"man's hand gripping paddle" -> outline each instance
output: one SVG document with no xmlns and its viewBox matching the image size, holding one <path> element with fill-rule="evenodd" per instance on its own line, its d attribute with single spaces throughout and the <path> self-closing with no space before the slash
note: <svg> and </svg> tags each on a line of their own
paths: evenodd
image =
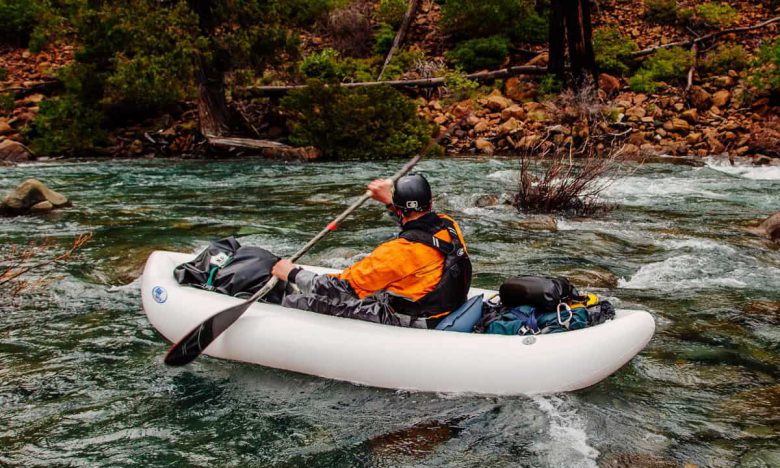
<svg viewBox="0 0 780 468">
<path fill-rule="evenodd" d="M 235 322 L 253 303 L 267 295 L 278 283 L 277 277 L 272 277 L 263 288 L 242 303 L 219 312 L 207 319 L 196 327 L 170 348 L 164 360 L 167 365 L 176 366 L 181 366 L 189 363 L 198 357 L 215 339 Z M 337 228 L 339 224 L 371 197 L 371 192 L 367 191 L 364 195 L 332 221 L 304 246 L 290 258 L 292 262 L 296 261 L 328 234 Z M 431 148 L 458 126 L 471 113 L 468 113 L 438 135 L 430 140 L 422 151 L 390 178 L 393 184 L 400 178 L 406 174 L 429 152 Z"/>
</svg>

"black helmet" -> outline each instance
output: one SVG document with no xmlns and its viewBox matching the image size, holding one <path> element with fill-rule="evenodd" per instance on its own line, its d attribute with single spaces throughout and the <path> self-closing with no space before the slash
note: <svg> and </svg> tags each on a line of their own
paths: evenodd
<svg viewBox="0 0 780 468">
<path fill-rule="evenodd" d="M 420 174 L 413 173 L 402 177 L 395 183 L 392 201 L 394 206 L 402 212 L 407 213 L 414 211 L 421 212 L 431 210 L 432 194 L 430 186 L 427 180 Z"/>
</svg>

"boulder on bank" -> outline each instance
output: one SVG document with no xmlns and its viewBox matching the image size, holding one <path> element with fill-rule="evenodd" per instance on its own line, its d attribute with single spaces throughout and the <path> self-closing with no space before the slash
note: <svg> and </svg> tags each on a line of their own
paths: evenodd
<svg viewBox="0 0 780 468">
<path fill-rule="evenodd" d="M 8 139 L 0 141 L 0 161 L 8 163 L 16 163 L 29 161 L 33 159 L 33 154 L 26 146 L 18 142 Z"/>
<path fill-rule="evenodd" d="M 71 206 L 70 202 L 66 197 L 51 189 L 37 179 L 28 179 L 21 184 L 15 189 L 5 196 L 0 204 L 0 214 L 7 216 L 16 216 L 25 214 L 46 212 L 56 208 Z"/>
</svg>

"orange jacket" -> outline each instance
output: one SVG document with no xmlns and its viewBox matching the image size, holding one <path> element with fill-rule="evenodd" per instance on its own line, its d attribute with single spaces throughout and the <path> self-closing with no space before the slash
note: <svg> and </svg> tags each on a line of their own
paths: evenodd
<svg viewBox="0 0 780 468">
<path fill-rule="evenodd" d="M 348 281 L 360 299 L 364 298 L 383 290 L 417 301 L 436 288 L 441 279 L 444 261 L 444 255 L 436 249 L 423 244 L 399 238 L 381 244 L 368 256 L 343 271 L 337 278 Z M 435 234 L 436 237 L 447 242 L 452 241 L 448 230 L 444 229 Z M 452 218 L 445 215 L 438 215 L 453 222 L 461 243 L 466 247 L 461 230 Z"/>
</svg>

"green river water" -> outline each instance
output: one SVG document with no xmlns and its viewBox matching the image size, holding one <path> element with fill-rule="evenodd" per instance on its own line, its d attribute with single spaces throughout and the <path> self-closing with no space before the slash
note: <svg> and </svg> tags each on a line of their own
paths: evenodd
<svg viewBox="0 0 780 468">
<path fill-rule="evenodd" d="M 0 169 L 0 192 L 4 193 L 26 178 L 37 177 L 72 199 L 75 207 L 41 216 L 0 219 L 0 241 L 6 248 L 51 236 L 65 245 L 78 233 L 93 231 L 95 236 L 76 261 L 40 272 L 55 276 L 51 282 L 0 309 L 0 465 L 25 466 L 551 466 L 674 466 L 751 467 L 780 466 L 780 334 L 776 311 L 760 314 L 743 312 L 751 301 L 780 301 L 780 249 L 744 231 L 744 225 L 780 209 L 780 167 L 730 168 L 711 161 L 706 168 L 648 164 L 610 187 L 605 195 L 617 208 L 599 219 L 560 219 L 558 232 L 525 230 L 521 215 L 507 206 L 479 208 L 474 204 L 480 195 L 510 193 L 515 187 L 517 160 L 460 158 L 423 161 L 420 167 L 434 185 L 437 210 L 454 215 L 463 226 L 473 260 L 476 286 L 496 288 L 503 277 L 518 274 L 566 274 L 577 268 L 608 270 L 620 278 L 618 289 L 599 292 L 623 307 L 647 309 L 656 318 L 657 333 L 646 349 L 615 374 L 591 388 L 572 393 L 525 397 L 446 395 L 383 390 L 205 357 L 184 368 L 167 368 L 161 360 L 169 345 L 147 322 L 141 307 L 138 277 L 146 256 L 156 248 L 195 252 L 217 237 L 236 235 L 241 240 L 288 256 L 359 195 L 369 180 L 393 173 L 401 163 L 291 164 L 260 161 L 213 162 L 137 161 L 33 164 Z M 397 231 L 374 203 L 367 206 L 303 260 L 336 268 L 350 264 Z"/>
</svg>

